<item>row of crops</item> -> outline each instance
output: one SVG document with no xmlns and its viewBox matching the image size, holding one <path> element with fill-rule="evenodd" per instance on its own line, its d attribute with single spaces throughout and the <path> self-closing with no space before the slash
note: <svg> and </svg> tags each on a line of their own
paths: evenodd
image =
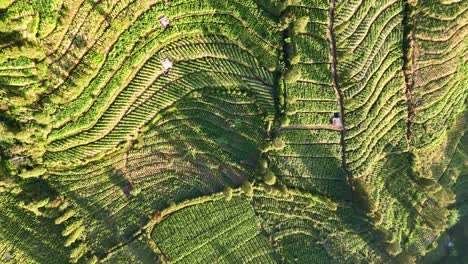
<svg viewBox="0 0 468 264">
<path fill-rule="evenodd" d="M 153 229 L 152 237 L 167 259 L 172 263 L 189 263 L 202 262 L 231 263 L 235 262 L 250 263 L 275 263 L 279 261 L 286 263 L 352 263 L 377 262 L 381 261 L 381 245 L 376 241 L 379 237 L 371 233 L 370 226 L 363 218 L 353 217 L 353 210 L 348 203 L 336 203 L 322 197 L 306 194 L 293 189 L 280 195 L 259 187 L 255 190 L 254 199 L 250 202 L 242 196 L 236 196 L 231 201 L 217 200 L 185 208 L 166 217 Z M 268 242 L 267 237 L 274 246 L 274 250 Z"/>
<path fill-rule="evenodd" d="M 439 203 L 429 203 L 427 210 L 434 210 L 434 206 L 452 203 L 447 222 L 448 228 L 436 242 L 438 232 L 429 236 L 419 235 L 421 243 L 420 249 L 424 249 L 428 241 L 433 241 L 430 248 L 437 248 L 430 253 L 427 259 L 439 260 L 451 256 L 450 261 L 463 261 L 466 244 L 466 231 L 463 235 L 463 229 L 466 224 L 466 159 L 466 105 L 468 81 L 467 76 L 467 34 L 468 4 L 464 1 L 441 2 L 437 1 L 419 1 L 410 5 L 412 34 L 408 38 L 412 45 L 409 51 L 410 70 L 412 74 L 410 82 L 411 87 L 410 99 L 413 106 L 410 130 L 411 141 L 419 161 L 418 165 L 428 177 L 432 178 L 446 188 L 452 190 L 451 196 L 436 200 Z M 446 239 L 452 242 L 454 247 L 446 249 Z M 423 216 L 433 218 L 434 212 L 429 212 Z M 440 222 L 440 218 L 432 220 Z"/>
<path fill-rule="evenodd" d="M 140 3 L 136 1 L 121 2 L 117 5 L 84 1 L 69 7 L 70 24 L 66 30 L 58 28 L 48 37 L 56 39 L 48 57 L 52 63 L 51 71 L 56 75 L 53 92 L 47 99 L 55 112 L 52 116 L 52 130 L 49 134 L 45 160 L 49 166 L 58 167 L 51 170 L 50 184 L 67 198 L 79 212 L 77 217 L 86 227 L 82 239 L 86 244 L 84 257 L 92 261 L 97 257 L 105 261 L 120 261 L 116 256 L 120 252 L 137 261 L 145 261 L 127 252 L 125 247 L 144 252 L 148 251 L 133 239 L 152 216 L 153 210 L 161 210 L 183 200 L 221 191 L 227 186 L 239 186 L 244 181 L 253 179 L 266 133 L 264 120 L 272 120 L 275 115 L 272 90 L 273 82 L 273 70 L 276 66 L 277 42 L 272 34 L 274 25 L 251 0 L 237 3 L 233 6 L 217 1 L 173 1 L 169 3 Z M 161 63 L 167 57 L 173 64 L 169 74 L 163 72 Z M 100 154 L 114 150 L 115 146 L 129 140 L 135 140 L 103 158 Z M 170 26 L 166 28 L 160 25 L 158 19 L 162 14 L 170 18 Z M 91 157 L 102 157 L 97 161 L 87 162 Z"/>
<path fill-rule="evenodd" d="M 20 58 L 13 61 L 5 62 L 0 64 L 0 85 L 8 87 L 11 89 L 23 90 L 28 87 L 39 83 L 41 79 L 40 74 L 38 69 L 32 60 L 25 58 Z"/>
<path fill-rule="evenodd" d="M 449 168 L 444 174 L 442 179 L 444 179 L 446 183 L 452 183 L 454 191 L 457 195 L 457 199 L 461 201 L 468 199 L 468 187 L 467 166 L 466 162 L 468 159 L 468 144 L 467 146 L 468 139 L 468 135 L 466 132 L 458 144 L 453 157 L 450 162 Z M 457 178 L 456 183 L 450 182 Z M 464 209 L 464 210 L 468 211 L 468 208 Z"/>
<path fill-rule="evenodd" d="M 116 250 L 112 254 L 105 258 L 99 261 L 102 263 L 106 263 L 110 264 L 119 263 L 158 263 L 159 258 L 149 244 L 147 239 L 140 236 L 135 240 Z"/>
<path fill-rule="evenodd" d="M 379 161 L 372 172 L 368 175 L 356 180 L 356 185 L 359 185 L 368 196 L 366 204 L 371 220 L 375 226 L 386 234 L 385 240 L 389 244 L 387 249 L 393 256 L 403 251 L 416 255 L 424 253 L 444 227 L 449 211 L 444 207 L 453 201 L 453 195 L 448 191 L 440 188 L 438 184 L 428 179 L 418 178 L 412 174 L 409 155 L 396 155 L 385 160 Z"/>
<path fill-rule="evenodd" d="M 222 91 L 212 92 L 215 87 L 206 87 L 206 93 L 200 92 L 194 93 L 174 105 L 170 110 L 159 115 L 134 144 L 133 149 L 126 152 L 118 151 L 104 159 L 72 169 L 51 171 L 50 183 L 79 208 L 81 217 L 86 224 L 86 240 L 92 250 L 102 257 L 120 242 L 126 243 L 150 218 L 153 210 L 162 210 L 171 204 L 221 191 L 228 186 L 238 187 L 245 181 L 254 179 L 260 152 L 259 147 L 266 135 L 265 126 L 262 121 L 264 116 L 255 100 L 244 91 L 234 90 L 229 94 Z M 132 188 L 129 195 L 124 192 L 125 188 Z"/>
<path fill-rule="evenodd" d="M 290 29 L 290 33 L 291 43 L 289 47 L 290 51 L 290 55 L 295 55 L 299 57 L 297 62 L 293 60 L 291 68 L 300 73 L 300 78 L 294 83 L 287 84 L 286 91 L 286 98 L 291 103 L 289 107 L 295 112 L 290 113 L 290 125 L 326 126 L 330 126 L 330 118 L 335 112 L 339 112 L 339 102 L 333 82 L 331 67 L 332 57 L 330 49 L 329 30 L 329 26 L 328 1 L 309 1 L 318 6 L 314 8 L 302 7 L 288 7 L 287 13 L 296 17 L 295 26 Z M 301 21 L 305 21 L 307 23 L 300 28 Z M 305 1 L 305 5 L 310 4 Z"/>
<path fill-rule="evenodd" d="M 280 150 L 270 151 L 268 154 L 273 170 L 279 179 L 284 183 L 304 190 L 318 192 L 330 196 L 348 199 L 350 190 L 346 180 L 346 175 L 343 169 L 341 159 L 341 155 L 340 134 L 335 131 L 312 129 L 286 129 L 281 131 L 278 137 L 285 143 L 286 147 Z"/>
<path fill-rule="evenodd" d="M 1 261 L 3 262 L 8 254 L 11 256 L 11 260 L 17 263 L 61 263 L 61 259 L 68 259 L 68 250 L 63 247 L 65 239 L 60 234 L 60 227 L 53 225 L 51 220 L 36 216 L 31 212 L 23 208 L 19 207 L 19 201 L 14 195 L 3 191 L 0 195 L 0 247 Z"/>
<path fill-rule="evenodd" d="M 448 228 L 437 240 L 436 248 L 423 257 L 426 260 L 433 261 L 441 261 L 449 256 L 449 261 L 459 261 L 463 262 L 466 258 L 465 248 L 467 247 L 467 238 L 466 227 L 468 223 L 468 168 L 467 164 L 468 156 L 468 134 L 461 128 L 466 125 L 466 118 L 461 118 L 457 124 L 459 127 L 449 133 L 449 139 L 447 143 L 446 153 L 443 159 L 431 166 L 433 178 L 437 179 L 440 184 L 447 188 L 450 188 L 456 195 L 456 201 L 451 207 Z M 445 245 L 447 240 L 453 241 L 454 247 L 447 249 Z"/>
<path fill-rule="evenodd" d="M 275 242 L 277 249 L 285 263 L 374 263 L 382 261 L 382 248 L 378 241 L 379 237 L 375 232 L 371 232 L 371 228 L 368 222 L 358 216 L 349 203 L 336 203 L 321 197 L 290 190 L 287 196 L 278 196 L 261 190 L 254 195 L 253 206 L 262 220 L 262 226 Z"/>
<path fill-rule="evenodd" d="M 454 185 L 467 157 L 460 148 L 438 143 L 445 139 L 445 130 L 466 106 L 466 25 L 468 5 L 464 1 L 334 0 L 214 0 L 134 1 L 10 0 L 0 2 L 0 218 L 0 261 L 8 255 L 16 262 L 143 263 L 165 262 L 194 263 L 376 263 L 385 262 L 410 263 L 436 245 L 435 238 L 446 228 L 450 212 L 446 207 L 455 200 L 453 193 L 441 187 Z M 11 185 L 3 176 L 16 165 L 19 169 Z M 455 183 L 455 192 L 464 194 L 465 179 Z M 434 148 L 443 148 L 444 154 L 435 155 Z"/>
<path fill-rule="evenodd" d="M 414 44 L 412 52 L 413 60 L 412 70 L 414 74 L 412 96 L 412 100 L 415 105 L 412 130 L 414 145 L 421 148 L 438 141 L 446 129 L 451 127 L 455 117 L 465 109 L 468 83 L 467 70 L 467 42 L 468 26 L 466 22 L 468 18 L 468 3 L 464 1 L 455 1 L 450 4 L 441 4 L 436 1 L 419 1 L 415 8 L 413 19 L 414 35 L 412 40 Z"/>
<path fill-rule="evenodd" d="M 403 36 L 403 5 L 402 1 L 387 0 L 375 2 L 367 1 L 362 4 L 354 1 L 338 1 L 336 8 L 335 31 L 338 61 L 338 74 L 343 92 L 346 122 L 346 160 L 348 168 L 353 174 L 360 175 L 373 165 L 375 160 L 382 154 L 406 150 L 406 128 L 407 108 L 405 90 L 405 79 L 402 70 L 403 65 L 401 41 Z"/>
<path fill-rule="evenodd" d="M 230 201 L 220 200 L 189 207 L 170 215 L 153 229 L 152 237 L 156 243 L 160 247 L 168 261 L 172 263 L 277 263 L 271 245 L 262 229 L 252 207 L 246 199 L 236 197 Z"/>
<path fill-rule="evenodd" d="M 449 212 L 443 208 L 453 200 L 452 193 L 441 190 L 441 185 L 414 172 L 414 157 L 406 154 L 410 143 L 427 136 L 423 131 L 415 132 L 418 126 L 418 116 L 423 116 L 420 111 L 426 103 L 419 99 L 415 98 L 418 78 L 428 82 L 419 88 L 422 93 L 437 75 L 432 75 L 428 78 L 414 70 L 401 71 L 403 67 L 413 66 L 401 56 L 407 47 L 401 45 L 406 33 L 414 31 L 416 44 L 412 56 L 417 70 L 417 61 L 431 56 L 441 58 L 437 64 L 451 70 L 450 76 L 453 80 L 464 84 L 465 80 L 460 75 L 465 63 L 462 55 L 466 50 L 458 37 L 459 49 L 451 55 L 458 58 L 459 68 L 442 63 L 442 57 L 440 49 L 418 51 L 418 28 L 424 33 L 424 25 L 414 24 L 402 23 L 412 16 L 401 1 L 332 1 L 330 6 L 318 4 L 316 8 L 290 7 L 296 20 L 290 28 L 291 43 L 289 47 L 291 66 L 296 75 L 292 83 L 286 74 L 286 113 L 290 118 L 290 123 L 280 128 L 278 137 L 287 145 L 284 149 L 268 152 L 280 181 L 305 190 L 312 190 L 333 197 L 346 198 L 346 182 L 342 185 L 335 183 L 330 187 L 323 183 L 346 179 L 346 175 L 351 175 L 354 198 L 369 210 L 373 226 L 382 233 L 386 253 L 395 256 L 404 251 L 410 254 L 423 254 L 440 232 Z M 463 36 L 465 5 L 458 2 L 439 6 L 432 2 L 416 5 L 415 20 L 458 20 L 457 33 Z M 459 102 L 465 102 L 465 89 L 448 90 L 458 99 L 452 100 L 440 94 L 440 101 L 454 103 L 443 114 L 455 116 L 460 112 Z M 332 112 L 340 112 L 344 126 L 341 134 L 326 129 Z M 445 17 L 427 14 L 431 10 L 459 10 L 456 17 L 454 11 Z M 308 17 L 307 26 L 298 26 L 304 13 Z M 405 73 L 415 80 L 414 89 L 405 79 Z M 315 109 L 320 109 L 325 118 L 313 116 Z M 432 114 L 422 118 L 437 123 Z M 331 90 L 317 90 L 327 83 Z M 454 120 L 447 119 L 439 125 L 445 126 Z M 447 71 L 434 69 L 441 75 L 447 75 Z M 424 62 L 424 68 L 433 69 L 430 63 Z M 328 165 L 312 165 L 319 160 Z M 435 34 L 428 24 L 427 33 Z M 427 111 L 441 112 L 428 106 Z M 306 69 L 315 69 L 312 75 Z M 322 100 L 328 100 L 328 109 Z M 330 106 L 334 98 L 335 109 Z M 415 108 L 416 119 L 411 115 Z M 317 251 L 316 256 L 326 256 Z M 435 41 L 426 37 L 425 41 Z M 423 8 L 426 4 L 432 8 Z M 447 50 L 455 49 L 451 45 Z M 441 126 L 437 131 L 444 131 Z"/>
<path fill-rule="evenodd" d="M 303 5 L 291 6 L 287 8 L 285 16 L 293 18 L 291 24 L 286 30 L 291 42 L 287 46 L 290 65 L 288 71 L 297 75 L 296 80 L 290 80 L 286 77 L 285 91 L 287 123 L 283 123 L 276 136 L 285 143 L 285 148 L 269 152 L 268 154 L 273 170 L 282 183 L 296 187 L 306 191 L 312 191 L 339 198 L 349 199 L 350 193 L 342 160 L 341 128 L 331 124 L 331 119 L 334 114 L 341 112 L 339 91 L 333 79 L 333 57 L 331 53 L 330 33 L 329 1 L 303 1 Z"/>
<path fill-rule="evenodd" d="M 122 32 L 118 39 L 106 45 L 111 47 L 105 59 L 98 52 L 85 54 L 85 56 L 95 55 L 90 61 L 100 61 L 85 75 L 92 80 L 76 81 L 73 69 L 65 81 L 51 97 L 67 95 L 72 101 L 59 108 L 55 115 L 54 128 L 49 137 L 48 151 L 45 157 L 47 162 L 54 164 L 85 159 L 110 150 L 119 143 L 135 136 L 140 128 L 157 114 L 192 91 L 209 86 L 221 87 L 244 86 L 253 93 L 269 119 L 274 117 L 274 108 L 271 104 L 273 74 L 268 70 L 276 66 L 276 53 L 269 28 L 274 26 L 270 20 L 259 22 L 259 10 L 254 8 L 250 2 L 236 4 L 234 9 L 223 3 L 177 1 L 152 7 L 138 17 L 134 23 Z M 172 19 L 170 28 L 155 28 L 154 23 L 162 13 Z M 168 58 L 175 64 L 169 76 L 164 75 L 160 62 L 163 58 Z M 85 89 L 74 94 L 61 93 L 60 91 L 71 91 L 75 88 L 66 86 L 68 82 Z M 79 64 L 89 65 L 84 57 Z M 81 70 L 75 74 L 83 75 Z M 223 27 L 227 23 L 231 27 Z"/>
</svg>

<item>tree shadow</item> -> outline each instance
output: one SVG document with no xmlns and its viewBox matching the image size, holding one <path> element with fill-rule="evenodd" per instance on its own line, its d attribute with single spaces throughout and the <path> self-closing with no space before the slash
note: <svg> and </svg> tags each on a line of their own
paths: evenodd
<svg viewBox="0 0 468 264">
<path fill-rule="evenodd" d="M 107 176 L 110 182 L 116 186 L 117 186 L 122 189 L 123 188 L 130 184 L 129 180 L 125 177 L 125 175 L 122 170 L 113 168 L 108 174 L 107 172 Z"/>
<path fill-rule="evenodd" d="M 272 162 L 272 169 L 278 176 L 286 172 L 291 176 L 296 177 L 301 180 L 301 186 L 294 182 L 283 177 L 277 177 L 280 182 L 288 186 L 304 191 L 319 194 L 336 199 L 351 200 L 351 188 L 347 181 L 347 176 L 342 167 L 341 156 L 334 158 L 321 158 L 324 157 L 335 157 L 335 154 L 325 147 L 321 147 L 319 153 L 310 152 L 310 156 L 317 156 L 317 158 L 294 158 L 296 164 L 281 161 L 281 166 Z M 314 131 L 307 130 L 303 133 L 309 133 L 312 140 L 316 140 L 316 136 Z M 303 154 L 297 152 L 287 153 L 287 154 L 293 156 L 299 156 Z M 282 130 L 279 136 L 289 130 Z M 281 150 L 275 153 L 281 154 Z M 302 142 L 300 143 L 308 144 L 308 142 Z"/>
</svg>

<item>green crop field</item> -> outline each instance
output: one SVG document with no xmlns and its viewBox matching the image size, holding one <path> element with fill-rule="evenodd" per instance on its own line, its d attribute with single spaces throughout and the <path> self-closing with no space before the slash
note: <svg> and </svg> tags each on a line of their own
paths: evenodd
<svg viewBox="0 0 468 264">
<path fill-rule="evenodd" d="M 0 263 L 38 264 L 87 263 L 188 263 L 318 263 L 468 263 L 468 61 L 468 1 L 458 0 L 0 0 Z"/>
</svg>

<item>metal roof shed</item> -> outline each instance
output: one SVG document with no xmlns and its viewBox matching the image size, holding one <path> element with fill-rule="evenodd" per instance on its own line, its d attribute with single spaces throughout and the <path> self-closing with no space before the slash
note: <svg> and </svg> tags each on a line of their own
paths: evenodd
<svg viewBox="0 0 468 264">
<path fill-rule="evenodd" d="M 332 115 L 332 119 L 331 121 L 332 125 L 336 127 L 337 128 L 342 129 L 343 127 L 342 121 L 340 113 L 336 112 L 338 113 L 334 113 L 333 117 Z"/>
<path fill-rule="evenodd" d="M 168 17 L 164 15 L 163 15 L 158 18 L 158 19 L 163 27 L 166 28 L 169 26 L 170 21 Z"/>
<path fill-rule="evenodd" d="M 172 61 L 171 61 L 167 58 L 166 58 L 162 60 L 161 63 L 162 64 L 165 71 L 164 72 L 164 73 L 166 76 L 169 75 L 169 72 L 173 65 Z"/>
<path fill-rule="evenodd" d="M 162 66 L 163 64 L 164 70 L 170 70 L 168 69 L 172 68 L 173 64 L 168 58 L 166 58 L 162 60 L 161 62 Z"/>
</svg>

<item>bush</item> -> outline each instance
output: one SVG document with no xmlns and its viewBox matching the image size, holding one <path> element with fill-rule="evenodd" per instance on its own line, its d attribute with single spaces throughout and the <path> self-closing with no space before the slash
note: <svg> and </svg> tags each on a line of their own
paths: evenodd
<svg viewBox="0 0 468 264">
<path fill-rule="evenodd" d="M 168 202 L 168 209 L 170 210 L 174 210 L 177 206 L 177 204 L 175 202 L 171 200 L 171 201 Z"/>
<path fill-rule="evenodd" d="M 0 0 L 0 9 L 2 9 L 6 8 L 10 5 L 12 1 L 8 0 Z"/>
<path fill-rule="evenodd" d="M 98 263 L 98 257 L 95 255 L 94 255 L 88 259 L 85 263 L 88 264 L 94 264 Z"/>
<path fill-rule="evenodd" d="M 291 54 L 290 59 L 290 63 L 293 65 L 298 64 L 300 62 L 301 56 L 297 53 L 296 52 L 293 54 Z"/>
<path fill-rule="evenodd" d="M 389 255 L 394 256 L 395 256 L 402 252 L 402 247 L 401 249 L 400 245 L 396 242 L 392 243 L 387 243 L 385 247 L 385 249 Z"/>
<path fill-rule="evenodd" d="M 280 150 L 284 148 L 286 145 L 283 140 L 278 137 L 277 137 L 273 139 L 273 145 L 276 150 Z"/>
<path fill-rule="evenodd" d="M 278 121 L 281 127 L 284 127 L 289 125 L 290 123 L 290 118 L 289 120 L 288 116 L 284 115 L 280 117 L 279 116 Z"/>
<path fill-rule="evenodd" d="M 88 249 L 86 244 L 84 243 L 80 243 L 78 246 L 71 250 L 70 257 L 72 263 L 76 263 L 86 252 Z"/>
<path fill-rule="evenodd" d="M 62 232 L 62 236 L 66 236 L 70 235 L 73 231 L 77 229 L 82 225 L 82 221 L 80 220 L 73 222 L 66 226 L 64 230 Z"/>
<path fill-rule="evenodd" d="M 288 117 L 289 116 L 296 114 L 299 110 L 297 106 L 298 105 L 290 104 L 286 109 L 285 113 Z"/>
<path fill-rule="evenodd" d="M 46 169 L 42 167 L 38 167 L 31 170 L 24 170 L 18 175 L 22 178 L 36 178 L 46 173 Z"/>
<path fill-rule="evenodd" d="M 71 233 L 67 240 L 65 241 L 64 246 L 67 247 L 74 243 L 82 234 L 84 232 L 85 228 L 84 226 L 81 226 Z"/>
<path fill-rule="evenodd" d="M 76 214 L 76 213 L 77 212 L 72 209 L 66 212 L 61 216 L 55 219 L 55 224 L 57 224 L 57 225 L 62 223 L 70 218 Z"/>
<path fill-rule="evenodd" d="M 301 77 L 301 73 L 296 69 L 294 68 L 286 72 L 284 78 L 286 83 L 294 83 L 298 81 Z"/>
</svg>

